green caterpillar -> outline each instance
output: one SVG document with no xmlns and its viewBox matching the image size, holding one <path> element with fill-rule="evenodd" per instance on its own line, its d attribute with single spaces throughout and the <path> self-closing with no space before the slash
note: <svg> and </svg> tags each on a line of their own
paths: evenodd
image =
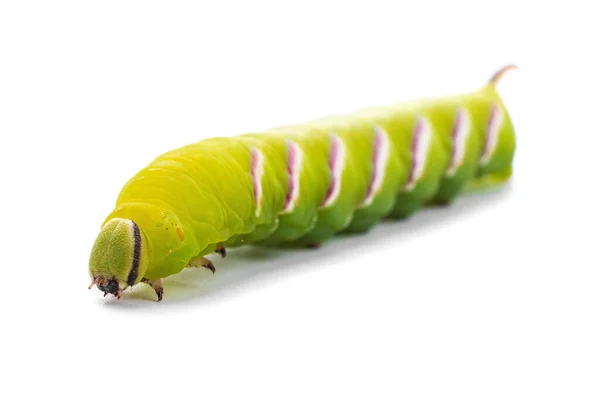
<svg viewBox="0 0 600 400">
<path fill-rule="evenodd" d="M 178 273 L 187 267 L 205 267 L 215 272 L 214 264 L 203 256 L 215 251 L 225 257 L 225 248 L 247 244 L 316 246 L 339 232 L 366 232 L 384 217 L 405 218 L 426 204 L 449 204 L 466 185 L 485 186 L 501 183 L 511 177 L 515 143 L 514 128 L 495 87 L 504 72 L 515 67 L 510 65 L 497 72 L 485 86 L 473 93 L 435 100 L 415 101 L 394 106 L 368 109 L 346 116 L 330 117 L 295 126 L 280 127 L 262 133 L 241 135 L 233 138 L 212 138 L 165 153 L 136 174 L 123 188 L 112 211 L 105 221 L 93 246 L 89 263 L 92 286 L 120 298 L 122 291 L 141 282 L 151 285 L 160 300 L 163 296 L 162 278 Z"/>
</svg>

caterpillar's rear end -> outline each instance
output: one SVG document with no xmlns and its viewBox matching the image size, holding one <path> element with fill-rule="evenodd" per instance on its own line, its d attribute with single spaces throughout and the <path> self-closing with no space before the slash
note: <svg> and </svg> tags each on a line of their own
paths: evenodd
<svg viewBox="0 0 600 400">
<path fill-rule="evenodd" d="M 150 284 L 161 300 L 163 292 L 161 279 L 189 267 L 206 267 L 214 271 L 214 265 L 205 256 L 216 251 L 225 256 L 225 248 L 248 244 L 273 245 L 317 246 L 339 232 L 366 232 L 384 217 L 405 218 L 428 203 L 449 204 L 466 185 L 483 186 L 502 182 L 510 177 L 515 148 L 515 134 L 509 115 L 495 88 L 498 80 L 512 65 L 499 71 L 483 88 L 473 93 L 442 99 L 420 101 L 366 110 L 343 117 L 324 118 L 306 124 L 276 128 L 263 133 L 247 134 L 232 138 L 209 139 L 163 154 L 142 170 L 125 185 L 112 212 L 105 221 L 90 257 L 90 274 L 95 285 L 106 294 L 110 293 L 119 297 L 124 289 L 142 282 Z"/>
</svg>

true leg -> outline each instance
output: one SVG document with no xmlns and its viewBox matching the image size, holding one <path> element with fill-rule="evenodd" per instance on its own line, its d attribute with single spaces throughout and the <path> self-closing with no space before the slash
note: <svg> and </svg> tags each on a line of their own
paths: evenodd
<svg viewBox="0 0 600 400">
<path fill-rule="evenodd" d="M 198 256 L 191 259 L 188 264 L 187 267 L 203 267 L 208 269 L 214 274 L 216 270 L 212 262 L 206 258 L 202 256 Z"/>
<path fill-rule="evenodd" d="M 143 277 L 142 282 L 143 282 L 147 284 L 153 288 L 157 296 L 159 302 L 162 300 L 164 291 L 162 281 L 161 279 L 151 281 Z"/>
<path fill-rule="evenodd" d="M 221 256 L 223 259 L 226 255 L 226 250 L 224 246 L 220 244 L 219 243 L 216 247 L 215 252 L 221 255 Z"/>
</svg>

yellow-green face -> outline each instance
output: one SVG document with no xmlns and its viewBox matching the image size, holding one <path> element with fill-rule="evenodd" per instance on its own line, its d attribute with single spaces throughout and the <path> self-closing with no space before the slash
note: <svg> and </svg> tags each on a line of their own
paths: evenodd
<svg viewBox="0 0 600 400">
<path fill-rule="evenodd" d="M 141 280 L 148 265 L 148 252 L 146 242 L 143 234 L 135 222 L 128 219 L 113 218 L 103 226 L 94 244 L 89 261 L 89 270 L 92 281 L 105 295 L 109 293 L 118 296 L 127 286 L 132 286 Z"/>
</svg>

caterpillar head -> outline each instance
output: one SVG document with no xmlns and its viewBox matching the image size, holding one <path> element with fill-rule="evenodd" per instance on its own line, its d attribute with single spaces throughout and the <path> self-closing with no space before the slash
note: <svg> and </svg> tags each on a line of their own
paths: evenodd
<svg viewBox="0 0 600 400">
<path fill-rule="evenodd" d="M 103 226 L 93 246 L 89 262 L 89 271 L 92 281 L 90 288 L 95 285 L 106 295 L 110 293 L 119 298 L 122 292 L 126 287 L 135 285 L 141 280 L 148 266 L 148 247 L 144 234 L 135 222 L 129 219 L 113 218 L 106 222 Z"/>
</svg>

